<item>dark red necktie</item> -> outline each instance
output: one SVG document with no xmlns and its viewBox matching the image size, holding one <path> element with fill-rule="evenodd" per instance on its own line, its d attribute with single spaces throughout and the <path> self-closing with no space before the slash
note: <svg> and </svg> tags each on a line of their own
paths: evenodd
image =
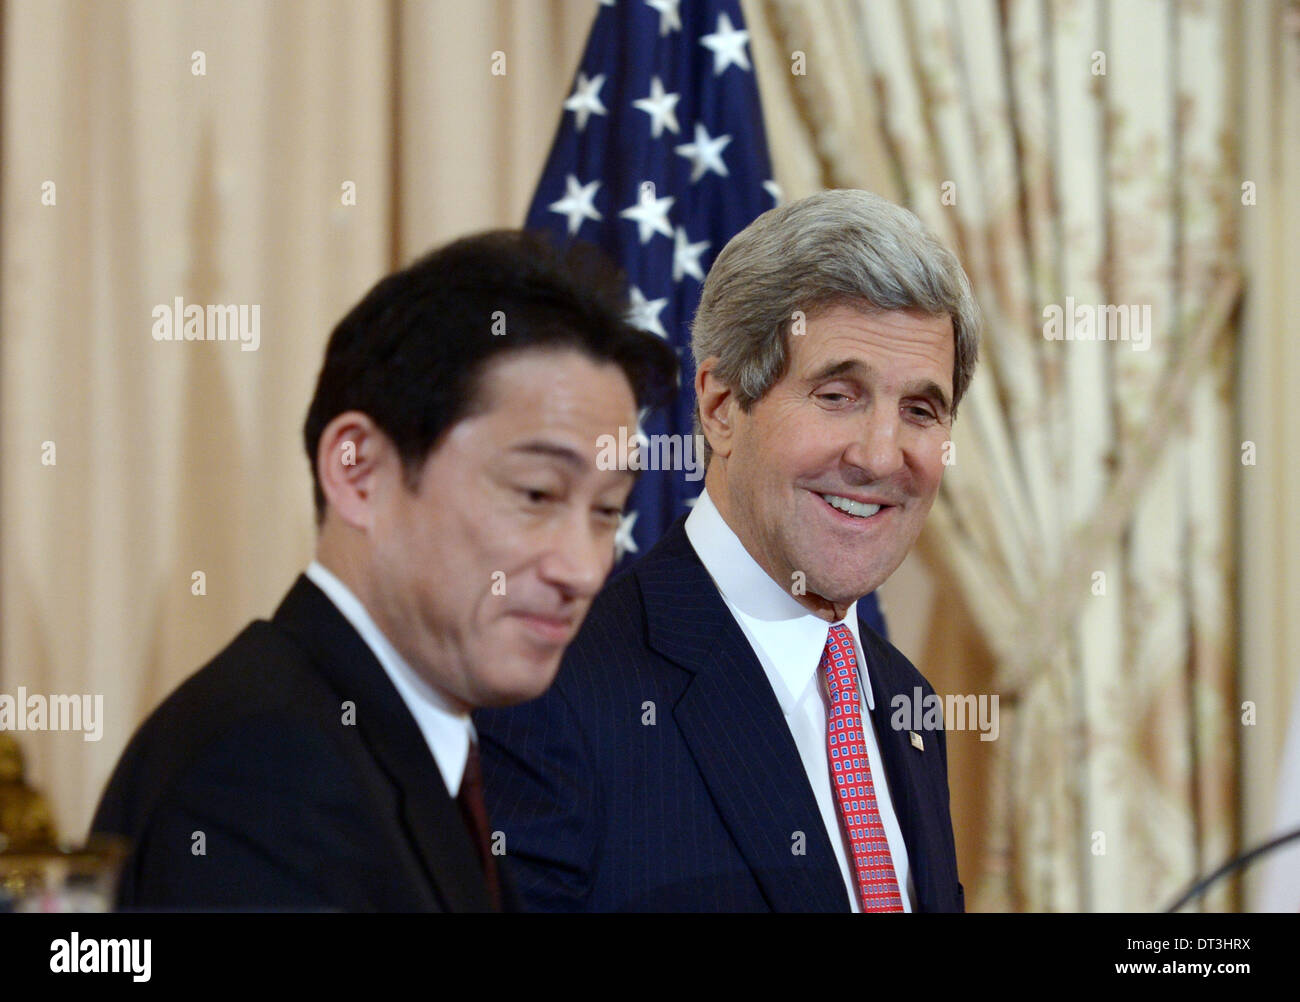
<svg viewBox="0 0 1300 1002">
<path fill-rule="evenodd" d="M 827 741 L 832 783 L 840 817 L 850 845 L 862 911 L 902 911 L 902 903 L 891 855 L 878 807 L 871 774 L 858 695 L 857 657 L 850 630 L 842 623 L 830 627 L 819 667 L 827 681 L 830 700 Z"/>
<path fill-rule="evenodd" d="M 483 793 L 483 786 L 481 762 L 476 742 L 471 741 L 459 793 L 456 799 L 464 822 L 476 845 L 490 898 L 495 910 L 500 911 L 502 906 L 499 875 L 496 859 L 491 850 L 491 836 Z"/>
</svg>

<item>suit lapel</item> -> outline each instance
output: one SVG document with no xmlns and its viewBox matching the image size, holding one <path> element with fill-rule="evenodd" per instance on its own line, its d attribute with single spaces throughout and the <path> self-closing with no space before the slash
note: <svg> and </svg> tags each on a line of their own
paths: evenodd
<svg viewBox="0 0 1300 1002">
<path fill-rule="evenodd" d="M 661 542 L 633 570 L 641 585 L 652 649 L 694 675 L 674 710 L 674 717 L 720 815 L 770 905 L 776 911 L 849 911 L 847 892 L 795 743 L 763 668 L 686 536 L 683 517 L 670 528 Z M 798 832 L 803 832 L 804 856 L 797 855 Z"/>
<path fill-rule="evenodd" d="M 331 601 L 306 577 L 301 575 L 275 614 L 274 622 L 288 632 L 307 651 L 316 667 L 341 697 L 354 703 L 359 736 L 394 786 L 406 831 L 443 906 L 450 911 L 491 911 L 476 851 L 455 803 L 445 787 L 431 752 L 416 723 L 372 651 Z"/>
</svg>

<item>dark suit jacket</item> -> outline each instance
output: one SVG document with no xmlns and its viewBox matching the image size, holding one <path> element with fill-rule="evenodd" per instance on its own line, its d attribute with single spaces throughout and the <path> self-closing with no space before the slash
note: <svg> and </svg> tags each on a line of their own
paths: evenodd
<svg viewBox="0 0 1300 1002">
<path fill-rule="evenodd" d="M 497 828 L 505 833 L 505 858 L 524 903 L 537 910 L 848 911 L 849 896 L 794 741 L 760 663 L 685 534 L 683 517 L 644 558 L 600 592 L 553 685 L 540 699 L 509 709 L 476 713 L 484 763 L 487 802 Z M 876 706 L 873 717 L 896 811 L 908 851 L 919 911 L 964 911 L 951 829 L 944 732 L 925 732 L 923 752 L 912 747 L 908 732 L 890 727 L 890 700 L 895 694 L 934 691 L 901 653 L 862 623 L 861 635 Z"/>
<path fill-rule="evenodd" d="M 135 844 L 121 879 L 120 908 L 268 909 L 374 911 L 487 911 L 491 907 L 474 845 L 417 724 L 369 647 L 332 603 L 306 576 L 299 578 L 270 621 L 254 621 L 210 663 L 180 686 L 143 724 L 126 749 L 104 793 L 91 829 L 126 836 Z M 355 706 L 355 724 L 344 723 L 345 700 Z M 203 832 L 205 854 L 195 855 L 196 832 Z"/>
</svg>

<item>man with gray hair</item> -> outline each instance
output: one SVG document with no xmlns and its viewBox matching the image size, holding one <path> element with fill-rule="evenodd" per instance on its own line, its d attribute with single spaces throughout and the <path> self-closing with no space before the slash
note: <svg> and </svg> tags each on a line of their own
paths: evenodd
<svg viewBox="0 0 1300 1002">
<path fill-rule="evenodd" d="M 915 541 L 939 488 L 952 422 L 976 364 L 980 316 L 962 266 L 909 212 L 869 192 L 839 189 L 768 211 L 726 245 L 708 274 L 693 329 L 698 430 L 707 440 L 705 491 L 647 555 L 604 588 L 563 661 L 556 684 L 538 701 L 478 715 L 488 801 L 524 902 L 540 910 L 777 911 L 964 911 L 950 818 L 944 731 L 891 727 L 891 699 L 932 697 L 933 689 L 902 654 L 858 619 L 857 602 L 892 574 Z"/>
</svg>

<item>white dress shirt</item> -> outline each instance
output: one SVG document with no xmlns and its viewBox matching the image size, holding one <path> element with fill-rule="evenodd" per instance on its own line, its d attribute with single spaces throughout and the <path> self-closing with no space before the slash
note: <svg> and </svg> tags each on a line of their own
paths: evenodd
<svg viewBox="0 0 1300 1002">
<path fill-rule="evenodd" d="M 319 562 L 313 561 L 306 570 L 306 576 L 324 592 L 370 648 L 390 679 L 415 720 L 427 743 L 451 796 L 458 795 L 468 757 L 470 742 L 478 740 L 470 715 L 455 712 L 440 694 L 411 668 L 379 629 L 363 605 L 345 584 Z"/>
<path fill-rule="evenodd" d="M 754 560 L 704 491 L 684 523 L 687 536 L 761 663 L 794 739 L 844 880 L 853 912 L 860 911 L 856 880 L 832 786 L 827 745 L 828 698 L 818 668 L 831 624 L 805 608 Z M 915 898 L 905 843 L 894 810 L 870 709 L 875 705 L 860 637 L 855 601 L 848 609 L 843 622 L 852 633 L 859 659 L 859 689 L 863 730 L 877 803 L 892 857 L 904 910 L 911 912 Z"/>
</svg>

